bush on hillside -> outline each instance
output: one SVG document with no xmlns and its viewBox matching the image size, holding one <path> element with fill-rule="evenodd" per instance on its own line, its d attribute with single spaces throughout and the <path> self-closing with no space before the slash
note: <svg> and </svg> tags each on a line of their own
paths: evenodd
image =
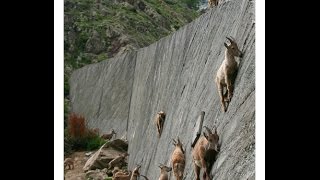
<svg viewBox="0 0 320 180">
<path fill-rule="evenodd" d="M 69 154 L 73 151 L 81 150 L 85 150 L 89 151 L 97 149 L 106 142 L 106 141 L 99 136 L 99 134 L 95 133 L 93 130 L 88 128 L 84 117 L 76 114 L 72 112 L 69 116 L 68 121 L 68 126 L 66 130 L 65 131 L 64 138 L 65 154 Z"/>
</svg>

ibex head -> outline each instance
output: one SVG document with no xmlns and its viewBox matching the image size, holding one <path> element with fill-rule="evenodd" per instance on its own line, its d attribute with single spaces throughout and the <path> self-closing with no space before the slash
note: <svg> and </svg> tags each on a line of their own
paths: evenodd
<svg viewBox="0 0 320 180">
<path fill-rule="evenodd" d="M 218 152 L 219 150 L 218 151 L 219 136 L 218 136 L 216 127 L 214 127 L 214 133 L 212 133 L 212 131 L 206 126 L 203 127 L 206 128 L 208 135 L 204 132 L 203 131 L 204 136 L 207 140 L 208 141 L 207 148 L 208 149 L 213 149 Z"/>
<path fill-rule="evenodd" d="M 157 113 L 160 117 L 164 118 L 166 114 L 164 113 L 166 112 L 160 111 Z"/>
<path fill-rule="evenodd" d="M 179 138 L 178 136 L 177 141 L 174 140 L 176 139 L 172 139 L 173 141 L 173 145 L 175 145 L 175 146 L 180 148 L 184 155 L 184 151 L 182 146 L 183 146 L 179 139 Z"/>
<path fill-rule="evenodd" d="M 168 167 L 160 163 L 159 162 L 159 166 L 158 167 L 162 170 L 166 170 L 164 171 L 169 172 L 173 169 L 170 167 Z"/>
<path fill-rule="evenodd" d="M 236 42 L 234 41 L 234 37 L 233 39 L 230 35 L 230 37 L 225 37 L 230 41 L 230 45 L 227 45 L 225 42 L 224 45 L 232 55 L 239 57 L 243 57 L 243 54 L 239 49 Z"/>
</svg>

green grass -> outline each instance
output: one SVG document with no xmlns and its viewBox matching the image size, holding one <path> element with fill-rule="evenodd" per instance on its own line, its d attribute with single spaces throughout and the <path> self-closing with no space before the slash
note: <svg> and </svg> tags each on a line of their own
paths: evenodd
<svg viewBox="0 0 320 180">
<path fill-rule="evenodd" d="M 86 151 L 90 151 L 95 150 L 99 148 L 104 144 L 108 142 L 98 136 L 93 136 L 75 137 L 70 137 L 68 133 L 68 132 L 65 131 L 64 142 L 64 146 L 65 150 L 64 150 L 66 154 L 69 154 L 75 151 L 81 151 L 85 150 Z"/>
</svg>

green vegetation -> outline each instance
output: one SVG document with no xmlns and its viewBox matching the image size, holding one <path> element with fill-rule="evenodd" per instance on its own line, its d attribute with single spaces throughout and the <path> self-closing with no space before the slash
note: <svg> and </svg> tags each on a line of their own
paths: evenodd
<svg viewBox="0 0 320 180">
<path fill-rule="evenodd" d="M 183 0 L 183 2 L 187 4 L 188 7 L 194 9 L 198 9 L 199 4 L 199 0 Z"/>
</svg>

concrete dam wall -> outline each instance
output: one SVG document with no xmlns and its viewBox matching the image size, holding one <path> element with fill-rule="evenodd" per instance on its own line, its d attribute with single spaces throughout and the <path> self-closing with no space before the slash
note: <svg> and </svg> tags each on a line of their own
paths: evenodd
<svg viewBox="0 0 320 180">
<path fill-rule="evenodd" d="M 205 112 L 203 124 L 211 128 L 217 125 L 217 131 L 220 138 L 221 149 L 211 170 L 212 179 L 232 180 L 239 179 L 255 179 L 255 26 L 254 1 L 246 0 L 226 1 L 213 8 L 192 22 L 186 25 L 173 34 L 162 39 L 150 46 L 109 59 L 96 64 L 89 65 L 75 71 L 70 80 L 70 95 L 72 111 L 84 115 L 88 122 L 90 127 L 97 127 L 104 132 L 108 132 L 112 127 L 118 133 L 117 138 L 124 136 L 129 142 L 129 169 L 133 168 L 137 163 L 142 165 L 140 173 L 151 179 L 158 179 L 160 174 L 159 162 L 171 166 L 170 158 L 174 148 L 171 139 L 179 137 L 185 148 L 186 153 L 186 166 L 184 172 L 185 180 L 195 179 L 192 160 L 191 145 L 196 128 L 197 120 L 201 111 Z M 224 58 L 226 36 L 233 36 L 239 48 L 244 54 L 240 61 L 238 74 L 235 81 L 234 94 L 227 112 L 222 112 L 219 96 L 214 78 Z M 158 139 L 154 117 L 159 110 L 167 112 L 162 135 Z M 173 172 L 170 172 L 170 178 L 174 179 Z"/>
</svg>

